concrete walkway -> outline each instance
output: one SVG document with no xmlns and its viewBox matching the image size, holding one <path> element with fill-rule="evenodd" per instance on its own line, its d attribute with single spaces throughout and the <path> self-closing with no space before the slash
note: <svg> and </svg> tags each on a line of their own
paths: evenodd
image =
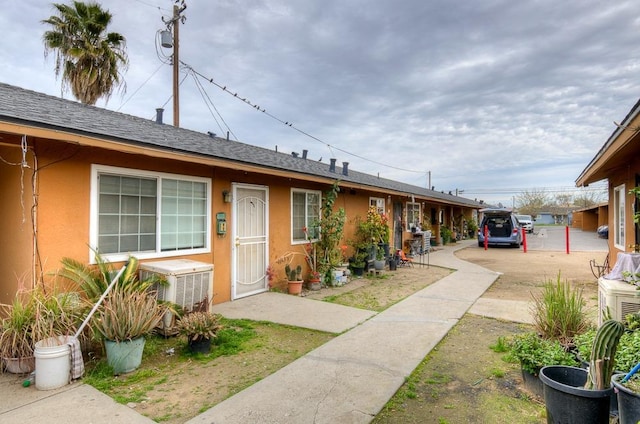
<svg viewBox="0 0 640 424">
<path fill-rule="evenodd" d="M 276 293 L 267 293 L 215 306 L 213 310 L 231 318 L 246 318 L 307 327 L 342 334 L 273 374 L 189 421 L 189 423 L 280 423 L 369 423 L 395 393 L 415 368 L 497 278 L 499 274 L 456 258 L 452 252 L 476 242 L 471 240 L 442 248 L 430 254 L 430 264 L 456 269 L 453 273 L 378 314 L 368 311 Z M 52 391 L 38 391 L 34 387 L 22 388 L 20 377 L 4 374 L 0 376 L 0 422 L 42 424 L 53 422 L 80 423 L 148 423 L 152 421 L 85 384 L 77 383 Z M 507 305 L 499 301 L 486 301 L 476 307 L 479 314 L 506 319 L 524 308 L 520 305 Z"/>
<path fill-rule="evenodd" d="M 431 253 L 430 264 L 458 269 L 453 273 L 365 321 L 273 374 L 189 421 L 189 423 L 317 423 L 369 423 L 401 386 L 407 377 L 498 277 L 497 273 L 457 259 L 453 254 L 454 249 L 465 247 L 470 243 L 459 243 Z M 287 310 L 270 308 L 262 319 L 283 323 Z M 246 308 L 240 308 L 246 312 L 242 317 L 249 317 L 250 311 Z M 304 302 L 310 301 L 300 298 L 294 299 Z"/>
</svg>

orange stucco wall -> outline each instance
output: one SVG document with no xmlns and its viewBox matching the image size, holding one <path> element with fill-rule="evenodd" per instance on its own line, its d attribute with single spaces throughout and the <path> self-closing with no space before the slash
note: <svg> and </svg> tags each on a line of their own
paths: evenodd
<svg viewBox="0 0 640 424">
<path fill-rule="evenodd" d="M 609 236 L 608 240 L 609 246 L 611 266 L 615 264 L 618 252 L 631 251 L 630 245 L 640 243 L 640 240 L 636 240 L 635 229 L 633 218 L 633 206 L 636 198 L 628 191 L 636 185 L 636 175 L 640 173 L 640 163 L 637 161 L 631 161 L 626 166 L 613 170 L 609 176 L 609 203 L 608 214 Z M 621 185 L 625 184 L 625 246 L 616 246 L 614 234 L 615 229 L 614 224 L 615 216 L 614 193 L 615 188 Z"/>
<path fill-rule="evenodd" d="M 2 204 L 2 211 L 0 215 L 0 244 L 1 248 L 0 261 L 0 303 L 9 303 L 19 286 L 24 286 L 28 288 L 32 286 L 32 236 L 31 215 L 33 200 L 32 182 L 33 156 L 28 150 L 25 156 L 27 168 L 20 165 L 23 160 L 22 149 L 0 144 L 0 156 L 3 160 L 0 164 L 0 197 Z M 9 138 L 4 138 L 0 141 L 8 144 Z M 15 144 L 19 147 L 19 140 L 14 139 Z"/>
</svg>

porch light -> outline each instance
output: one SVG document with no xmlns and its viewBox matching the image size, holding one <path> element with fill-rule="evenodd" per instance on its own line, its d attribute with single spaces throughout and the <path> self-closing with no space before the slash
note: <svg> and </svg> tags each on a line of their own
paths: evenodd
<svg viewBox="0 0 640 424">
<path fill-rule="evenodd" d="M 224 203 L 231 203 L 232 201 L 232 197 L 231 192 L 227 190 L 223 190 L 222 193 Z"/>
</svg>

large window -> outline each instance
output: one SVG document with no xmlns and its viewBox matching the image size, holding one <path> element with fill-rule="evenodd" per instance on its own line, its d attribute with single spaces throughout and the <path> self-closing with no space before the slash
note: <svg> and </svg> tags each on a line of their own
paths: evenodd
<svg viewBox="0 0 640 424">
<path fill-rule="evenodd" d="M 411 228 L 421 223 L 421 204 L 412 202 L 406 202 L 406 210 L 407 220 L 406 218 L 407 226 L 406 231 L 411 231 Z"/>
<path fill-rule="evenodd" d="M 625 244 L 625 184 L 615 187 L 614 192 L 614 243 L 616 247 L 624 251 L 626 249 Z"/>
<path fill-rule="evenodd" d="M 209 251 L 210 217 L 210 207 L 209 196 L 211 183 L 209 179 L 168 174 L 156 173 L 95 165 L 92 169 L 91 224 L 91 246 L 96 247 L 99 253 L 111 260 L 125 259 L 130 254 L 143 258 L 165 256 L 188 253 L 199 253 Z"/>
<path fill-rule="evenodd" d="M 312 191 L 296 189 L 292 189 L 292 198 L 291 203 L 292 213 L 291 226 L 292 242 L 294 243 L 306 241 L 304 230 L 306 227 L 309 232 L 309 236 L 313 239 L 318 238 L 317 230 L 314 226 L 320 218 L 320 209 L 321 193 L 318 191 Z"/>
</svg>

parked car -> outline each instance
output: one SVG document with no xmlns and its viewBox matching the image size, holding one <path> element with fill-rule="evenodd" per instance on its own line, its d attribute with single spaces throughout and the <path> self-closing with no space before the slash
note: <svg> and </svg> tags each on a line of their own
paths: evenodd
<svg viewBox="0 0 640 424">
<path fill-rule="evenodd" d="M 534 224 L 531 215 L 516 215 L 516 217 L 522 227 L 523 228 L 529 233 L 533 233 L 534 229 Z"/>
<path fill-rule="evenodd" d="M 514 247 L 519 247 L 522 243 L 522 235 L 520 229 L 520 225 L 516 217 L 511 210 L 502 208 L 503 209 L 483 209 L 479 211 L 484 214 L 478 231 L 478 245 L 483 248 L 485 238 L 483 233 L 486 225 L 488 232 L 487 240 L 489 245 L 508 245 Z"/>
<path fill-rule="evenodd" d="M 600 238 L 608 239 L 608 231 L 609 233 L 608 225 L 603 225 L 597 228 L 597 233 Z"/>
</svg>

